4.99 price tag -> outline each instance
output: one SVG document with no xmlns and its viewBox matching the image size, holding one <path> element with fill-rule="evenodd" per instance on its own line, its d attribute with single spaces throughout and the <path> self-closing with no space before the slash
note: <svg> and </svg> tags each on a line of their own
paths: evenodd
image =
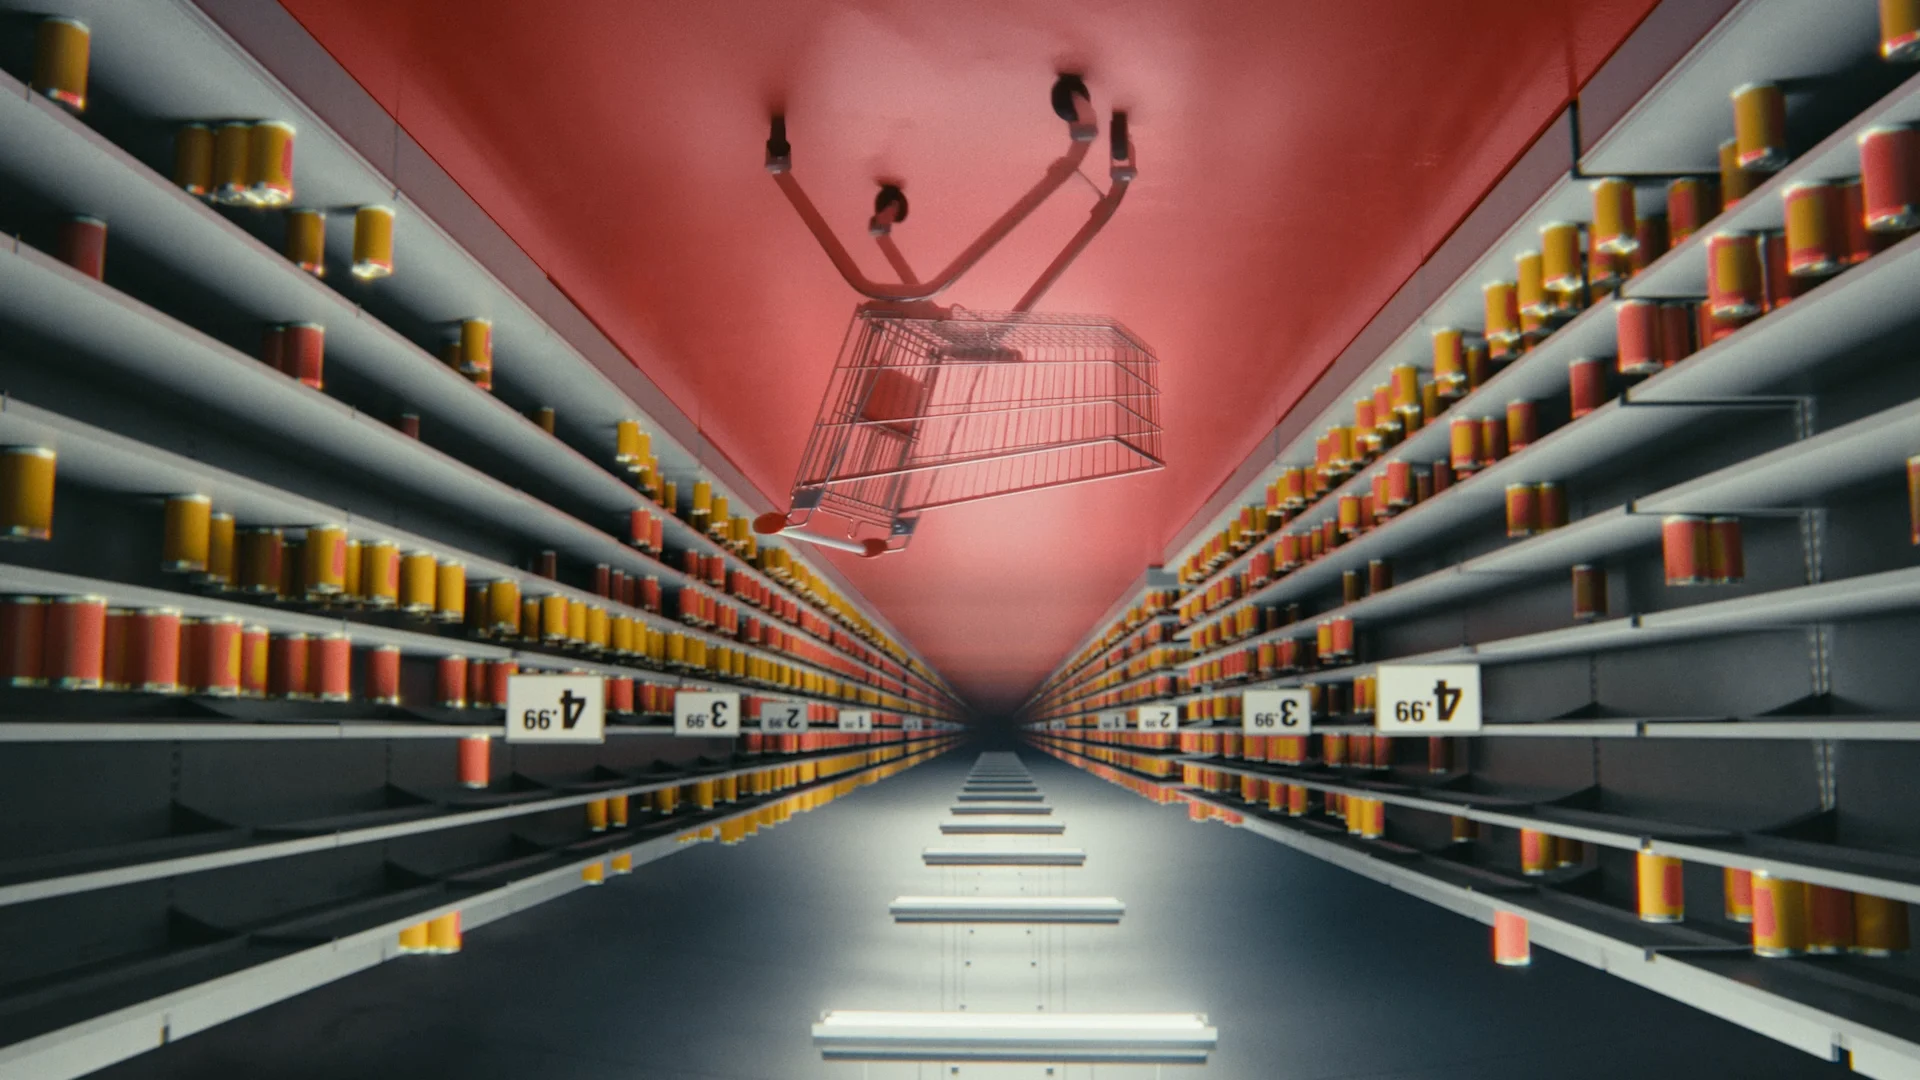
<svg viewBox="0 0 1920 1080">
<path fill-rule="evenodd" d="M 1382 665 L 1377 670 L 1376 729 L 1383 731 L 1408 734 L 1442 735 L 1480 730 L 1482 723 L 1480 669 L 1472 664 L 1434 665 Z"/>
</svg>

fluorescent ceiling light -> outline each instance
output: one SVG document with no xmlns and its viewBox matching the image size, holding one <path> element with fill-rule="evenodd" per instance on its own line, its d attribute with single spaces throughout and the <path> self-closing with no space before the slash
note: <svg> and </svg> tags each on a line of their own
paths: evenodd
<svg viewBox="0 0 1920 1080">
<path fill-rule="evenodd" d="M 1034 849 L 1014 850 L 998 849 L 990 850 L 955 848 L 929 848 L 923 850 L 923 859 L 926 865 L 983 866 L 1079 866 L 1084 864 L 1087 855 L 1081 849 Z"/>
<path fill-rule="evenodd" d="M 1118 923 L 1126 911 L 1124 902 L 1112 897 L 996 897 L 962 896 L 952 897 L 900 896 L 891 903 L 889 910 L 896 922 L 1073 923 Z"/>
<path fill-rule="evenodd" d="M 980 818 L 943 821 L 940 826 L 941 833 L 951 835 L 990 835 L 1001 834 L 1056 835 L 1064 833 L 1064 824 L 1056 821 Z"/>
<path fill-rule="evenodd" d="M 1008 791 L 1004 792 L 970 792 L 964 791 L 957 795 L 957 800 L 963 802 L 988 802 L 995 801 L 1018 802 L 1044 802 L 1045 796 L 1037 792 Z"/>
<path fill-rule="evenodd" d="M 1035 1063 L 1204 1064 L 1209 1052 L 1217 1046 L 1218 1031 L 1200 1014 L 1067 1014 L 947 1012 L 878 1012 L 837 1010 L 828 1012 L 812 1028 L 814 1043 L 827 1060 L 1031 1062 Z"/>
<path fill-rule="evenodd" d="M 1012 815 L 1041 816 L 1052 815 L 1053 809 L 1049 806 L 1026 803 L 964 803 L 950 807 L 950 813 L 957 815 L 989 815 L 993 814 Z"/>
</svg>

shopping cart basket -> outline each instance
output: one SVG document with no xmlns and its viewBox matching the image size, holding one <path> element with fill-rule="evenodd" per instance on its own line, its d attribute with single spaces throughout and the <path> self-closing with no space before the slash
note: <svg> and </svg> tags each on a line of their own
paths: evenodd
<svg viewBox="0 0 1920 1080">
<path fill-rule="evenodd" d="M 918 282 L 890 238 L 891 226 L 906 219 L 907 203 L 898 186 L 883 185 L 869 229 L 903 282 L 882 285 L 865 279 L 793 178 L 783 118 L 776 118 L 768 147 L 768 168 L 849 284 L 875 301 L 857 308 L 795 480 L 789 511 L 760 515 L 754 529 L 874 556 L 906 547 L 923 511 L 994 497 L 1139 473 L 1163 467 L 1156 360 L 1150 348 L 1115 321 L 1104 317 L 1031 313 L 1031 308 L 1109 220 L 1135 174 L 1124 112 L 1113 114 L 1111 185 L 1083 226 L 1010 312 L 991 313 L 939 307 L 927 301 L 948 287 L 1078 169 L 1096 132 L 1085 87 L 1076 76 L 1062 76 L 1053 87 L 1053 110 L 1069 123 L 1070 149 L 1029 192 L 930 283 Z"/>
</svg>

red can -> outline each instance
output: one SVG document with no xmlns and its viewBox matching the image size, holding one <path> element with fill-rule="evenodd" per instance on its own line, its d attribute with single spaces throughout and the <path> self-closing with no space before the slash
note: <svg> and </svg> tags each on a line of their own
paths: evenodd
<svg viewBox="0 0 1920 1080">
<path fill-rule="evenodd" d="M 140 609 L 133 615 L 129 629 L 130 683 L 133 689 L 151 693 L 175 694 L 180 692 L 182 612 L 171 608 Z"/>
<path fill-rule="evenodd" d="M 494 661 L 490 666 L 489 675 L 489 700 L 495 707 L 504 707 L 508 699 L 508 687 L 511 676 L 517 673 L 517 662 L 509 660 Z"/>
<path fill-rule="evenodd" d="M 1431 494 L 1436 495 L 1450 487 L 1454 481 L 1454 473 L 1451 464 L 1446 461 L 1435 461 L 1431 467 L 1430 474 Z"/>
<path fill-rule="evenodd" d="M 1428 771 L 1432 774 L 1443 774 L 1449 771 L 1451 767 L 1450 743 L 1443 737 L 1428 737 L 1427 742 Z"/>
<path fill-rule="evenodd" d="M 1661 350 L 1662 305 L 1652 301 L 1635 299 L 1622 302 L 1616 306 L 1617 369 L 1624 375 L 1641 375 L 1654 373 L 1664 366 Z"/>
<path fill-rule="evenodd" d="M 1527 919 L 1512 911 L 1501 910 L 1495 912 L 1492 939 L 1493 956 L 1497 965 L 1515 967 L 1530 965 L 1531 958 Z"/>
<path fill-rule="evenodd" d="M 1608 610 L 1606 579 L 1604 568 L 1593 564 L 1579 564 L 1572 567 L 1573 615 L 1576 621 L 1589 621 L 1605 616 Z"/>
<path fill-rule="evenodd" d="M 468 708 L 467 691 L 467 659 L 463 656 L 451 655 L 440 658 L 437 668 L 438 675 L 436 701 L 443 708 Z"/>
<path fill-rule="evenodd" d="M 241 693 L 242 657 L 242 623 L 232 616 L 218 616 L 196 622 L 193 627 L 193 643 L 189 651 L 193 662 L 188 681 L 193 692 L 219 697 L 236 697 Z"/>
<path fill-rule="evenodd" d="M 1718 516 L 1707 519 L 1708 575 L 1711 582 L 1717 584 L 1738 583 L 1744 579 L 1744 560 L 1739 518 L 1727 516 Z"/>
<path fill-rule="evenodd" d="M 1568 521 L 1568 509 L 1564 485 L 1554 481 L 1544 481 L 1535 484 L 1536 528 L 1542 532 L 1565 526 Z"/>
<path fill-rule="evenodd" d="M 315 323 L 292 323 L 282 327 L 280 353 L 281 369 L 289 376 L 316 390 L 324 389 L 323 367 L 324 363 L 324 327 Z"/>
<path fill-rule="evenodd" d="M 121 691 L 130 689 L 130 636 L 134 612 L 123 608 L 109 608 L 106 615 L 103 651 L 103 684 L 105 689 Z"/>
<path fill-rule="evenodd" d="M 1396 460 L 1388 462 L 1385 472 L 1385 485 L 1386 505 L 1397 509 L 1414 505 L 1414 484 L 1410 462 Z"/>
<path fill-rule="evenodd" d="M 1807 953 L 1812 954 L 1840 954 L 1848 951 L 1855 942 L 1854 894 L 1848 891 L 1809 883 L 1806 887 L 1807 897 Z"/>
<path fill-rule="evenodd" d="M 606 707 L 608 711 L 625 714 L 634 712 L 634 685 L 632 677 L 614 676 L 606 680 Z"/>
<path fill-rule="evenodd" d="M 1391 588 L 1393 581 L 1391 564 L 1383 559 L 1371 559 L 1368 564 L 1368 590 L 1370 594 L 1376 594 Z"/>
<path fill-rule="evenodd" d="M 1509 484 L 1505 490 L 1506 522 L 1506 535 L 1511 538 L 1526 537 L 1538 531 L 1538 511 L 1535 486 L 1529 483 Z"/>
<path fill-rule="evenodd" d="M 1504 418 L 1490 417 L 1479 420 L 1479 462 L 1482 467 L 1490 466 L 1507 456 L 1508 450 L 1506 443 L 1507 426 Z"/>
<path fill-rule="evenodd" d="M 1350 617 L 1340 617 L 1330 620 L 1332 644 L 1331 655 L 1340 658 L 1351 658 L 1355 651 L 1355 641 L 1354 620 Z"/>
<path fill-rule="evenodd" d="M 373 648 L 365 652 L 365 697 L 373 703 L 383 705 L 399 705 L 402 699 L 400 682 L 401 666 L 401 652 L 397 646 L 386 645 Z"/>
<path fill-rule="evenodd" d="M 1920 227 L 1920 130 L 1908 127 L 1881 127 L 1868 130 L 1858 138 L 1860 160 L 1864 227 L 1871 232 L 1903 232 Z"/>
<path fill-rule="evenodd" d="M 1659 357 L 1663 366 L 1672 366 L 1695 352 L 1695 327 L 1697 320 L 1694 304 L 1684 301 L 1662 303 L 1660 311 L 1660 326 Z"/>
<path fill-rule="evenodd" d="M 464 787 L 474 789 L 484 789 L 490 784 L 490 756 L 491 738 L 487 735 L 467 735 L 459 739 L 457 769 L 459 783 Z"/>
<path fill-rule="evenodd" d="M 1571 417 L 1576 420 L 1591 413 L 1600 407 L 1606 400 L 1605 361 L 1597 358 L 1583 358 L 1572 361 L 1569 366 L 1570 386 Z"/>
<path fill-rule="evenodd" d="M 1662 545 L 1665 581 L 1668 586 L 1706 585 L 1711 579 L 1709 569 L 1708 518 L 1690 515 L 1670 515 L 1662 519 Z"/>
<path fill-rule="evenodd" d="M 85 215 L 72 215 L 59 222 L 56 253 L 59 259 L 83 274 L 97 280 L 104 280 L 104 259 L 108 224 L 102 219 Z"/>
<path fill-rule="evenodd" d="M 314 691 L 319 700 L 329 702 L 343 702 L 351 700 L 351 641 L 346 633 L 336 631 L 325 635 L 312 643 L 312 665 Z"/>
<path fill-rule="evenodd" d="M 102 688 L 105 680 L 106 600 L 98 596 L 64 596 L 53 601 L 46 614 L 44 671 L 48 682 L 56 688 L 70 690 L 93 690 Z"/>
<path fill-rule="evenodd" d="M 1783 306 L 1811 286 L 1788 271 L 1788 245 L 1784 231 L 1771 230 L 1761 233 L 1759 240 L 1763 263 L 1765 310 L 1771 311 Z"/>
<path fill-rule="evenodd" d="M 1673 244 L 1681 243 L 1720 213 L 1721 207 L 1715 179 L 1704 177 L 1682 177 L 1669 182 L 1667 190 L 1667 211 L 1670 239 Z"/>
<path fill-rule="evenodd" d="M 404 435 L 417 440 L 421 438 L 420 417 L 418 413 L 401 413 L 394 426 Z"/>
<path fill-rule="evenodd" d="M 310 674 L 310 643 L 308 635 L 300 632 L 273 636 L 270 643 L 269 664 L 269 691 L 272 696 L 289 700 L 308 700 L 312 698 Z"/>
<path fill-rule="evenodd" d="M 42 597 L 14 595 L 0 602 L 0 662 L 4 662 L 6 679 L 9 685 L 21 687 L 38 687 L 46 684 L 46 641 L 48 629 L 48 604 Z"/>
<path fill-rule="evenodd" d="M 1515 400 L 1509 402 L 1506 409 L 1506 435 L 1509 452 L 1518 453 L 1538 439 L 1538 420 L 1536 403 L 1529 400 Z"/>
<path fill-rule="evenodd" d="M 474 658 L 467 663 L 467 696 L 470 707 L 481 708 L 504 705 L 504 699 L 497 701 L 493 698 L 492 691 L 493 679 L 491 662 Z"/>
</svg>

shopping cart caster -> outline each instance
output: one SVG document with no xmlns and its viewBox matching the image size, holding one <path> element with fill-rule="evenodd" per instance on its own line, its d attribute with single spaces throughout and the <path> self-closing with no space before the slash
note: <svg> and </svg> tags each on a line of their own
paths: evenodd
<svg viewBox="0 0 1920 1080">
<path fill-rule="evenodd" d="M 1074 74 L 1060 74 L 1051 90 L 1050 99 L 1054 113 L 1069 124 L 1071 138 L 1078 143 L 1090 141 L 1097 136 L 1097 121 L 1091 105 L 1090 94 L 1082 78 Z"/>
</svg>

